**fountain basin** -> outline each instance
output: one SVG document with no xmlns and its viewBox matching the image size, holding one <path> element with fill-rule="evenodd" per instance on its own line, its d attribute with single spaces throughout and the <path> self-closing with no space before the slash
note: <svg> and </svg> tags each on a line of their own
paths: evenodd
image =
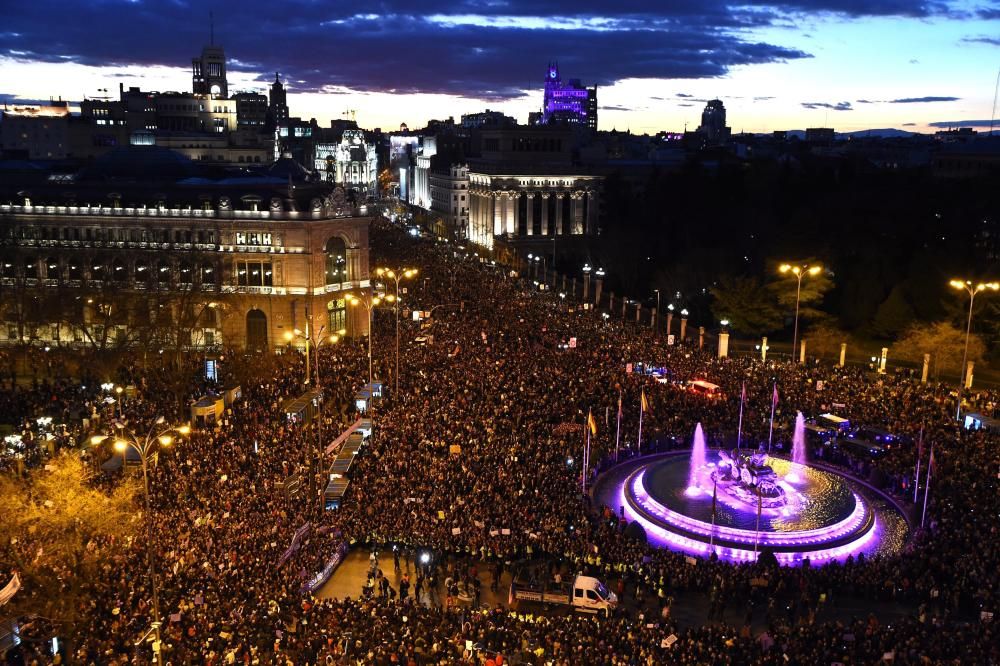
<svg viewBox="0 0 1000 666">
<path fill-rule="evenodd" d="M 774 469 L 783 497 L 769 504 L 761 497 L 758 522 L 758 495 L 731 479 L 722 479 L 718 466 L 722 459 L 718 451 L 707 451 L 704 466 L 693 470 L 686 456 L 669 456 L 629 462 L 607 474 L 614 482 L 603 484 L 596 491 L 603 503 L 620 506 L 627 519 L 639 521 L 652 543 L 703 557 L 714 551 L 720 558 L 732 561 L 753 561 L 759 552 L 769 549 L 782 564 L 798 564 L 806 559 L 818 563 L 864 553 L 869 555 L 893 553 L 900 548 L 908 531 L 904 517 L 880 493 L 835 472 L 768 457 L 767 464 Z M 793 483 L 787 480 L 789 476 L 800 477 Z"/>
</svg>

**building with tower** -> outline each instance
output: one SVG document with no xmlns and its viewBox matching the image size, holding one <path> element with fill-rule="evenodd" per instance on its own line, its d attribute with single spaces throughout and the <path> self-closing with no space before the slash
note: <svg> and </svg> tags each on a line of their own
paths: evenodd
<svg viewBox="0 0 1000 666">
<path fill-rule="evenodd" d="M 277 125 L 289 118 L 289 108 L 287 104 L 287 97 L 285 88 L 279 78 L 279 74 L 276 71 L 274 82 L 270 85 L 269 106 L 269 114 L 272 125 Z"/>
<path fill-rule="evenodd" d="M 707 143 L 711 145 L 720 145 L 725 143 L 729 140 L 730 134 L 730 129 L 726 124 L 726 110 L 720 99 L 714 99 L 707 103 L 702 113 L 701 124 L 698 129 L 698 132 L 703 135 Z"/>
<path fill-rule="evenodd" d="M 597 87 L 588 88 L 582 85 L 579 79 L 571 79 L 567 82 L 563 82 L 559 70 L 558 63 L 550 63 L 547 70 L 544 86 L 543 107 L 541 118 L 541 124 L 567 124 L 580 125 L 596 131 L 597 127 Z"/>
<path fill-rule="evenodd" d="M 229 97 L 226 69 L 226 61 L 223 47 L 214 45 L 204 46 L 200 57 L 192 58 L 192 91 L 196 94 L 217 96 L 225 98 Z"/>
</svg>

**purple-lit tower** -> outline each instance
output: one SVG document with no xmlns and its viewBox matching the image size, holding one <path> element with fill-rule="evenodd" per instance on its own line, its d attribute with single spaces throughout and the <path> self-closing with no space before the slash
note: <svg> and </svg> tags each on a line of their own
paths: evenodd
<svg viewBox="0 0 1000 666">
<path fill-rule="evenodd" d="M 542 124 L 559 123 L 580 124 L 596 132 L 597 126 L 597 86 L 589 88 L 582 85 L 579 79 L 572 79 L 565 83 L 562 81 L 557 63 L 549 63 L 544 88 Z"/>
</svg>

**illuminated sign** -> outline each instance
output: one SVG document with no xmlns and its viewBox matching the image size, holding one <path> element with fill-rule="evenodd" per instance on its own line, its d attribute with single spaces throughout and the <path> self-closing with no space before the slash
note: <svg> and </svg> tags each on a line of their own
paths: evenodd
<svg viewBox="0 0 1000 666">
<path fill-rule="evenodd" d="M 236 237 L 235 244 L 242 246 L 268 246 L 272 245 L 272 234 L 261 232 L 237 232 Z"/>
</svg>

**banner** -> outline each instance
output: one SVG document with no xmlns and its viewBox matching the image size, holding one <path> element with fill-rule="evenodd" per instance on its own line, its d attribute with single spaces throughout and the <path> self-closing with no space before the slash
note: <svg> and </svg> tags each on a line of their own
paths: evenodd
<svg viewBox="0 0 1000 666">
<path fill-rule="evenodd" d="M 308 522 L 298 528 L 294 534 L 290 545 L 279 560 L 277 566 L 280 567 L 298 550 L 301 541 L 311 528 L 311 523 Z"/>
<path fill-rule="evenodd" d="M 2 589 L 0 589 L 0 606 L 2 606 L 9 602 L 13 597 L 21 588 L 21 580 L 16 572 L 9 583 Z"/>
</svg>

